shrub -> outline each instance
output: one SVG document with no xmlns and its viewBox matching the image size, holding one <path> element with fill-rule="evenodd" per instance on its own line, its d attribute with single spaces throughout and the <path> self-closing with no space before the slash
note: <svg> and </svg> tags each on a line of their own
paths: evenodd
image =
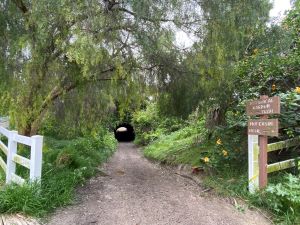
<svg viewBox="0 0 300 225">
<path fill-rule="evenodd" d="M 283 137 L 284 139 L 289 138 L 291 138 L 295 136 L 300 135 L 300 89 L 298 86 L 298 89 L 292 90 L 285 93 L 280 93 L 279 95 L 281 98 L 281 105 L 280 126 L 282 127 L 283 131 Z"/>
<path fill-rule="evenodd" d="M 230 170 L 235 167 L 239 167 L 239 171 L 244 168 L 244 162 L 246 161 L 247 153 L 247 138 L 241 139 L 237 130 L 233 128 L 231 129 L 219 128 L 215 130 L 210 139 L 206 139 L 202 144 L 206 145 L 208 147 L 200 153 L 201 162 L 201 166 L 206 168 L 212 170 L 222 171 L 230 169 Z"/>
<path fill-rule="evenodd" d="M 286 174 L 281 182 L 274 184 L 270 184 L 267 188 L 265 193 L 267 197 L 268 204 L 269 204 L 271 209 L 276 213 L 282 216 L 284 215 L 286 218 L 288 215 L 289 220 L 293 220 L 294 224 L 300 224 L 300 178 L 291 174 Z"/>
<path fill-rule="evenodd" d="M 180 119 L 173 117 L 170 118 L 161 116 L 159 113 L 156 103 L 149 103 L 146 108 L 146 109 L 135 112 L 133 116 L 133 124 L 135 128 L 136 138 L 134 143 L 141 145 L 146 145 L 152 142 L 157 139 L 161 136 L 170 133 L 179 129 L 185 125 L 184 121 Z"/>
</svg>

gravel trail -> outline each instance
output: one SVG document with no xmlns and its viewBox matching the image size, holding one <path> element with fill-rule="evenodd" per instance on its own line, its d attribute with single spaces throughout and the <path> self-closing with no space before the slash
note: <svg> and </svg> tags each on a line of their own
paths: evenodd
<svg viewBox="0 0 300 225">
<path fill-rule="evenodd" d="M 179 224 L 186 225 L 261 225 L 270 224 L 270 222 L 257 212 L 249 210 L 241 212 L 228 202 L 228 200 L 210 196 L 204 196 L 200 187 L 196 185 L 193 181 L 177 175 L 175 173 L 149 161 L 143 157 L 139 149 L 133 143 L 120 143 L 117 151 L 107 164 L 103 165 L 103 170 L 108 176 L 99 176 L 90 180 L 86 185 L 78 190 L 77 203 L 64 209 L 60 209 L 48 218 L 48 225 L 90 225 L 94 224 L 105 225 L 175 225 Z"/>
</svg>

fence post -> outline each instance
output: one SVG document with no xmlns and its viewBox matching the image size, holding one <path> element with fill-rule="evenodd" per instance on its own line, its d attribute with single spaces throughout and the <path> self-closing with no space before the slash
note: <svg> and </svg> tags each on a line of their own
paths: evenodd
<svg viewBox="0 0 300 225">
<path fill-rule="evenodd" d="M 31 137 L 32 139 L 31 153 L 30 162 L 30 180 L 31 182 L 36 181 L 40 181 L 41 177 L 42 163 L 42 154 L 43 140 L 43 136 L 36 135 Z"/>
<path fill-rule="evenodd" d="M 15 131 L 10 131 L 9 133 L 8 142 L 8 146 L 7 163 L 6 179 L 6 183 L 8 184 L 11 183 L 12 179 L 12 174 L 15 174 L 16 170 L 16 164 L 13 160 L 13 155 L 17 153 L 17 143 L 15 140 L 15 135 L 19 132 Z"/>
<path fill-rule="evenodd" d="M 257 191 L 259 187 L 259 168 L 258 157 L 259 153 L 258 140 L 258 135 L 248 135 L 248 174 L 249 186 L 248 186 L 250 194 L 251 193 L 255 193 L 256 189 Z"/>
</svg>

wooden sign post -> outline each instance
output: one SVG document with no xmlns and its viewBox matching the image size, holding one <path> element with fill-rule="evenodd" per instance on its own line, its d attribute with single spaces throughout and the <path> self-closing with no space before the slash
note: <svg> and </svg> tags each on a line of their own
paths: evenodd
<svg viewBox="0 0 300 225">
<path fill-rule="evenodd" d="M 257 120 L 249 120 L 248 123 L 248 134 L 251 135 L 271 136 L 278 136 L 278 119 L 261 119 Z"/>
<path fill-rule="evenodd" d="M 280 99 L 278 96 L 272 97 L 265 96 L 261 96 L 259 100 L 252 101 L 248 102 L 246 107 L 247 115 L 251 116 L 258 115 L 260 116 L 260 119 L 248 120 L 248 135 L 258 135 L 259 153 L 259 188 L 261 189 L 267 186 L 267 161 L 268 159 L 267 154 L 268 136 L 278 136 L 278 119 L 268 119 L 268 115 L 275 114 L 280 114 Z M 254 179 L 249 176 L 249 180 Z"/>
</svg>

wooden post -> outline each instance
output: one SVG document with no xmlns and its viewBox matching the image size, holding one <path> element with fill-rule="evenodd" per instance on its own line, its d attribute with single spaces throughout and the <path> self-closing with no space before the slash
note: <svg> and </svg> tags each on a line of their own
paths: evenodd
<svg viewBox="0 0 300 225">
<path fill-rule="evenodd" d="M 32 139 L 31 153 L 30 164 L 30 181 L 40 181 L 41 177 L 42 163 L 42 154 L 43 140 L 43 136 L 36 135 L 31 137 Z"/>
<path fill-rule="evenodd" d="M 17 133 L 17 131 L 11 131 L 9 132 L 8 141 L 8 145 L 7 162 L 6 178 L 6 182 L 7 184 L 11 183 L 12 179 L 12 174 L 15 174 L 16 170 L 16 164 L 13 160 L 13 155 L 17 153 L 17 142 L 16 142 L 14 137 Z"/>
<path fill-rule="evenodd" d="M 259 153 L 258 142 L 258 135 L 248 135 L 248 167 L 249 175 L 248 173 L 249 187 L 248 185 L 249 192 L 253 194 L 254 193 L 258 190 L 259 186 L 259 170 L 258 157 Z"/>
<path fill-rule="evenodd" d="M 249 140 L 251 135 L 258 135 L 259 153 L 259 188 L 261 189 L 267 187 L 267 172 L 268 166 L 267 161 L 268 136 L 278 136 L 278 119 L 268 119 L 268 115 L 276 114 L 280 114 L 280 97 L 276 96 L 270 98 L 265 95 L 258 100 L 249 101 L 246 106 L 246 111 L 248 116 L 260 116 L 260 119 L 253 119 L 248 121 L 248 136 L 249 145 L 248 143 L 249 155 L 249 191 L 253 193 L 253 186 L 257 180 L 254 181 L 252 180 L 257 178 L 256 173 L 254 166 L 255 157 L 257 157 L 256 152 L 254 155 L 254 150 L 258 148 L 256 144 L 254 148 L 253 140 Z"/>
<path fill-rule="evenodd" d="M 266 187 L 267 185 L 267 163 L 268 157 L 267 150 L 268 140 L 268 136 L 264 135 L 259 135 L 259 188 L 262 189 Z M 268 119 L 268 116 L 266 115 L 262 115 L 261 114 L 260 119 Z M 262 100 L 266 99 L 269 97 L 265 95 L 264 95 L 259 98 Z"/>
</svg>

